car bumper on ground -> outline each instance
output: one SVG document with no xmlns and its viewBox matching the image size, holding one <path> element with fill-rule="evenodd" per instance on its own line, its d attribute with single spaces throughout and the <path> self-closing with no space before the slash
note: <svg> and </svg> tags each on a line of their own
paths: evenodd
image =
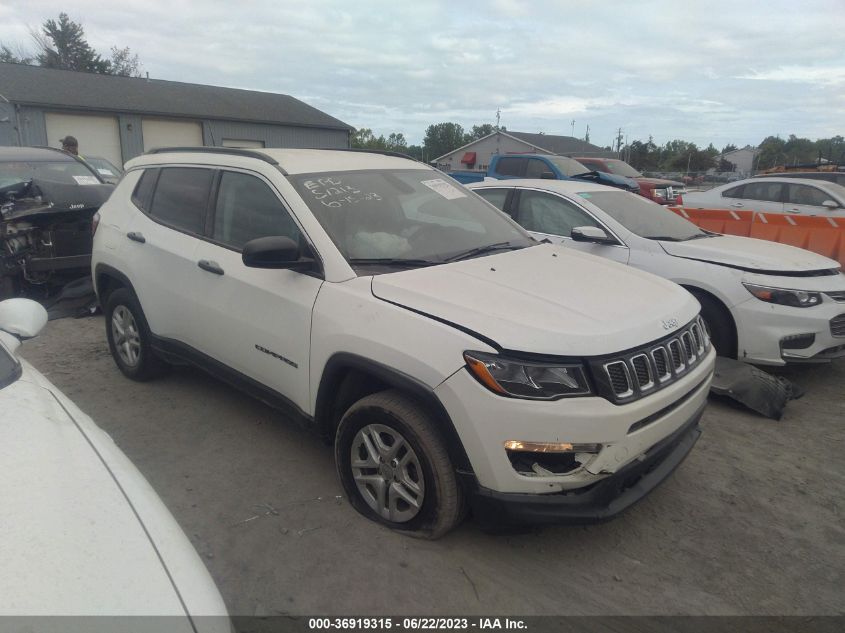
<svg viewBox="0 0 845 633">
<path fill-rule="evenodd" d="M 738 330 L 738 358 L 758 364 L 781 365 L 792 362 L 825 362 L 845 355 L 845 303 L 827 300 L 819 305 L 807 308 L 799 308 L 777 305 L 752 298 L 731 308 Z"/>
<path fill-rule="evenodd" d="M 701 434 L 698 424 L 707 403 L 701 403 L 693 415 L 680 428 L 647 451 L 641 458 L 627 465 L 612 475 L 586 488 L 554 494 L 533 494 L 501 493 L 479 486 L 474 476 L 464 475 L 464 484 L 474 518 L 480 525 L 490 527 L 543 524 L 548 523 L 593 523 L 610 519 L 626 510 L 646 496 L 672 473 L 690 452 Z"/>
</svg>

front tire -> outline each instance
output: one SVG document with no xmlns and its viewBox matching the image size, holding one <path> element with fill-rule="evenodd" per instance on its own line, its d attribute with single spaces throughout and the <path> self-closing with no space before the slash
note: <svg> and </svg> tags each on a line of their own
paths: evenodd
<svg viewBox="0 0 845 633">
<path fill-rule="evenodd" d="M 335 442 L 335 458 L 339 477 L 352 506 L 364 516 L 398 531 L 420 538 L 435 539 L 445 534 L 458 524 L 463 517 L 464 503 L 463 494 L 444 443 L 429 414 L 413 400 L 395 389 L 367 396 L 356 403 L 344 414 L 338 427 Z"/>
<path fill-rule="evenodd" d="M 120 288 L 109 294 L 105 308 L 105 316 L 107 339 L 112 356 L 120 371 L 128 378 L 138 381 L 148 381 L 165 373 L 170 367 L 156 355 L 151 346 L 151 335 L 139 303 L 133 294 L 125 288 Z"/>
</svg>

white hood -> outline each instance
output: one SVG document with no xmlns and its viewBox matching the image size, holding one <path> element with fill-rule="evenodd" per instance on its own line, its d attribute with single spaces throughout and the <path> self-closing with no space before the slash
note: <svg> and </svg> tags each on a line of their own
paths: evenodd
<svg viewBox="0 0 845 633">
<path fill-rule="evenodd" d="M 455 263 L 376 276 L 372 282 L 372 291 L 375 296 L 466 329 L 493 341 L 504 349 L 550 355 L 592 356 L 620 352 L 660 338 L 668 333 L 663 321 L 675 319 L 680 326 L 689 322 L 699 311 L 698 302 L 678 286 L 661 278 L 603 259 L 554 245 L 539 246 Z"/>
<path fill-rule="evenodd" d="M 664 241 L 658 242 L 669 255 L 731 266 L 757 271 L 788 272 L 801 272 L 840 268 L 838 262 L 804 249 L 769 241 L 745 237 L 724 235 L 716 237 L 705 238 L 683 242 L 672 242 Z"/>
</svg>

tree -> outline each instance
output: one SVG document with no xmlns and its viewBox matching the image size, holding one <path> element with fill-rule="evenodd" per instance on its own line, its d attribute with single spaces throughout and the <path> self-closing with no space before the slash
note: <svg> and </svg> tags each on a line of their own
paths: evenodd
<svg viewBox="0 0 845 633">
<path fill-rule="evenodd" d="M 465 143 L 468 143 L 474 140 L 478 140 L 495 132 L 495 128 L 492 124 L 486 123 L 481 125 L 474 125 L 471 130 L 466 136 Z"/>
<path fill-rule="evenodd" d="M 25 51 L 20 46 L 16 47 L 16 50 L 12 50 L 9 46 L 0 43 L 0 62 L 9 63 L 25 64 L 29 65 L 35 60 Z"/>
<path fill-rule="evenodd" d="M 723 148 L 721 153 L 724 154 L 738 149 L 736 145 L 732 144 L 728 144 Z"/>
<path fill-rule="evenodd" d="M 110 74 L 129 77 L 141 77 L 139 59 L 137 54 L 132 54 L 129 47 L 121 48 L 114 46 L 111 49 L 111 57 L 109 70 Z"/>
<path fill-rule="evenodd" d="M 426 130 L 423 143 L 426 156 L 428 160 L 432 160 L 450 152 L 467 143 L 466 138 L 463 128 L 459 124 L 450 122 L 446 122 L 430 125 Z"/>
<path fill-rule="evenodd" d="M 39 66 L 60 69 L 109 74 L 111 63 L 103 58 L 86 42 L 82 26 L 72 21 L 66 13 L 60 13 L 58 21 L 51 19 L 47 20 L 42 27 L 43 37 L 36 38 L 41 50 L 36 56 Z"/>
<path fill-rule="evenodd" d="M 386 139 L 384 135 L 376 137 L 370 128 L 359 128 L 353 134 L 351 138 L 351 147 L 361 149 L 380 150 L 393 151 L 403 153 L 407 153 L 408 149 L 406 139 L 402 133 L 391 133 Z"/>
</svg>

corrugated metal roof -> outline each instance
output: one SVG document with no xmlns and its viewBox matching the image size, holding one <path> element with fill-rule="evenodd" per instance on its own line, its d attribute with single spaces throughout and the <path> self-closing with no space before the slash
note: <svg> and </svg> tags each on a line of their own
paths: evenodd
<svg viewBox="0 0 845 633">
<path fill-rule="evenodd" d="M 43 68 L 19 64 L 0 63 L 0 94 L 10 102 L 38 106 L 199 118 L 220 119 L 277 124 L 352 130 L 351 126 L 299 100 L 287 95 L 213 86 L 151 79 L 123 77 Z"/>
</svg>

